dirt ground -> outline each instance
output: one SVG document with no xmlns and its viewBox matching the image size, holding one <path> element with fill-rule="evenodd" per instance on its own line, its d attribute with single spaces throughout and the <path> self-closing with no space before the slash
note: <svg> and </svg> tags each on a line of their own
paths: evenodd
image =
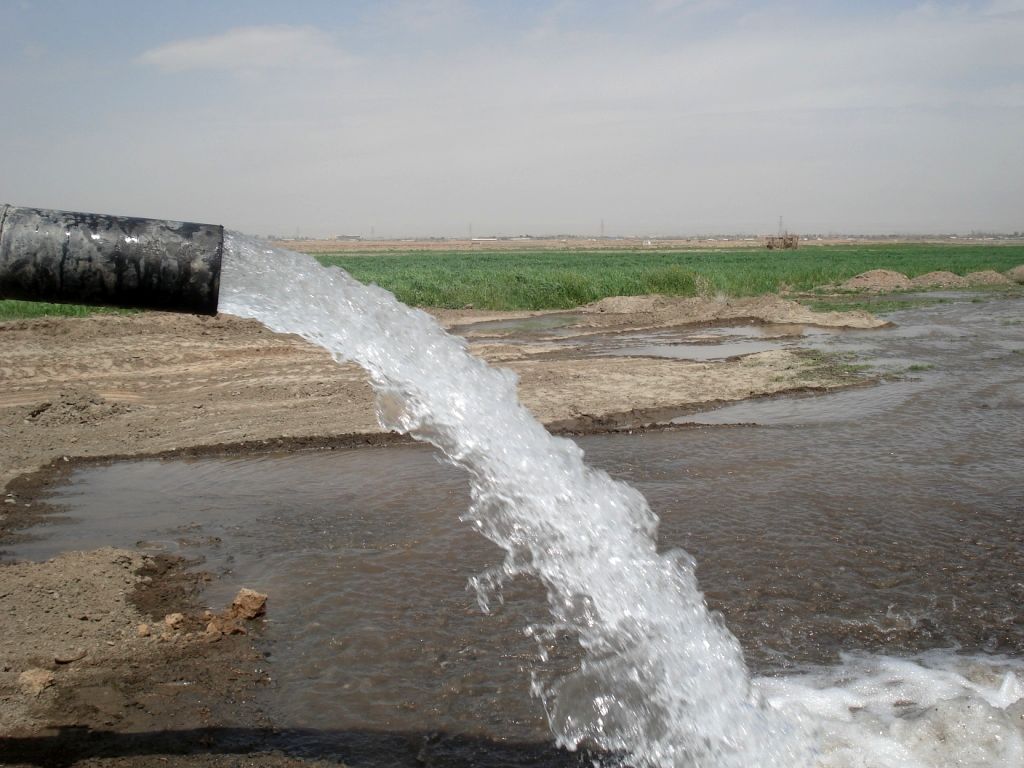
<svg viewBox="0 0 1024 768">
<path fill-rule="evenodd" d="M 108 549 L 66 554 L 49 562 L 0 564 L 0 763 L 7 765 L 317 765 L 319 760 L 284 754 L 275 747 L 273 725 L 255 703 L 258 689 L 274 683 L 258 647 L 259 620 L 226 625 L 200 605 L 202 579 L 176 560 Z M 182 453 L 226 453 L 387 441 L 375 419 L 372 392 L 360 368 L 335 364 L 324 351 L 294 337 L 271 333 L 255 323 L 224 316 L 209 318 L 150 313 L 0 322 L 0 486 L 5 486 L 0 512 L 0 545 L 17 539 L 20 530 L 50 511 L 39 493 L 48 482 L 82 462 L 111 457 Z M 639 427 L 665 412 L 679 413 L 715 403 L 784 392 L 826 390 L 854 383 L 851 373 L 821 357 L 778 349 L 727 361 L 703 362 L 649 358 L 594 358 L 552 345 L 475 340 L 469 333 L 471 351 L 518 373 L 521 400 L 547 425 L 567 432 Z M 575 334 L 602 333 L 746 320 L 871 328 L 884 324 L 866 313 L 818 314 L 777 297 L 738 301 L 634 297 L 605 300 L 581 309 Z M 434 313 L 448 327 L 538 313 L 497 313 L 466 310 Z"/>
</svg>

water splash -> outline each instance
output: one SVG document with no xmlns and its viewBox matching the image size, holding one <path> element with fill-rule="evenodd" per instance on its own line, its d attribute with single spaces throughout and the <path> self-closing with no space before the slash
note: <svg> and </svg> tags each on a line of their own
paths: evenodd
<svg viewBox="0 0 1024 768">
<path fill-rule="evenodd" d="M 528 572 L 546 584 L 552 623 L 540 632 L 573 634 L 585 652 L 579 671 L 565 678 L 535 685 L 558 743 L 571 749 L 583 744 L 599 747 L 633 766 L 715 766 L 719 768 L 797 768 L 811 761 L 809 742 L 797 716 L 787 718 L 769 705 L 751 683 L 738 642 L 707 608 L 696 583 L 693 560 L 683 551 L 658 554 L 655 545 L 657 519 L 639 492 L 584 464 L 582 451 L 571 441 L 551 436 L 517 400 L 515 375 L 472 358 L 461 340 L 449 335 L 426 313 L 403 305 L 382 288 L 362 285 L 337 268 L 324 268 L 309 256 L 275 249 L 237 235 L 227 237 L 219 310 L 254 319 L 279 332 L 295 333 L 327 349 L 337 361 L 354 361 L 367 370 L 376 393 L 381 425 L 435 444 L 451 461 L 469 471 L 472 503 L 464 518 L 507 552 L 503 567 L 478 579 L 482 598 L 505 578 Z"/>
</svg>

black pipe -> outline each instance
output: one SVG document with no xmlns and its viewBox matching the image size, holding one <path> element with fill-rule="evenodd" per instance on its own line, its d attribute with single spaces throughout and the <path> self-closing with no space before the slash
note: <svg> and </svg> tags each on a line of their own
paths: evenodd
<svg viewBox="0 0 1024 768">
<path fill-rule="evenodd" d="M 224 234 L 223 226 L 60 211 L 0 205 L 0 298 L 164 310 L 206 315 L 216 315 Z"/>
</svg>

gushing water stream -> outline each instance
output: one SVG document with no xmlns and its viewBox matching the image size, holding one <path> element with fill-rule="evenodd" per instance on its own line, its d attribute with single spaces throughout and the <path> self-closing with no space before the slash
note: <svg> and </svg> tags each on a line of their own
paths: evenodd
<svg viewBox="0 0 1024 768">
<path fill-rule="evenodd" d="M 256 319 L 276 331 L 298 334 L 328 350 L 339 361 L 355 361 L 367 370 L 376 392 L 381 425 L 432 443 L 470 474 L 472 503 L 463 518 L 507 552 L 503 566 L 475 578 L 482 607 L 500 596 L 501 582 L 522 573 L 538 577 L 547 588 L 551 623 L 528 628 L 540 640 L 569 633 L 585 651 L 578 671 L 562 679 L 533 681 L 559 745 L 594 745 L 633 766 L 797 767 L 808 765 L 934 765 L 886 731 L 892 725 L 872 709 L 873 699 L 841 673 L 802 681 L 751 681 L 738 643 L 717 616 L 710 613 L 697 586 L 692 559 L 684 552 L 656 552 L 657 519 L 639 492 L 584 464 L 582 452 L 573 442 L 551 436 L 517 401 L 514 376 L 469 356 L 462 341 L 445 333 L 429 315 L 405 306 L 381 288 L 361 285 L 339 269 L 325 269 L 310 257 L 278 250 L 233 234 L 227 241 L 219 311 Z M 1000 681 L 976 690 L 975 717 L 996 717 L 983 707 L 1005 709 L 1024 694 L 1012 670 Z M 926 669 L 866 665 L 857 680 L 889 680 L 889 694 L 935 676 Z M 1024 756 L 1024 739 L 996 722 L 999 762 L 977 760 L 969 765 L 1003 765 L 1003 757 Z M 971 693 L 971 682 L 946 669 L 939 674 L 951 699 Z M 921 684 L 916 700 L 923 703 L 941 686 Z M 857 745 L 861 739 L 885 744 L 868 748 L 862 760 Z M 830 710 L 829 718 L 810 714 Z"/>
<path fill-rule="evenodd" d="M 779 768 L 806 764 L 810 755 L 801 730 L 768 706 L 753 690 L 737 641 L 707 609 L 696 584 L 693 561 L 682 551 L 659 555 L 654 547 L 657 520 L 639 492 L 584 464 L 582 451 L 571 441 L 551 436 L 517 400 L 515 376 L 470 356 L 461 340 L 447 334 L 426 313 L 407 307 L 381 288 L 361 285 L 339 269 L 325 269 L 308 256 L 273 249 L 233 236 L 229 241 L 220 305 L 221 312 L 257 319 L 275 331 L 296 333 L 326 348 L 339 361 L 355 361 L 368 371 L 376 392 L 381 425 L 432 443 L 470 473 L 472 505 L 463 517 L 507 552 L 503 568 L 477 578 L 483 605 L 504 579 L 526 572 L 537 575 L 547 587 L 552 623 L 536 633 L 573 632 L 587 653 L 579 671 L 569 678 L 536 685 L 559 743 L 573 747 L 586 739 L 638 766 L 694 765 Z"/>
</svg>

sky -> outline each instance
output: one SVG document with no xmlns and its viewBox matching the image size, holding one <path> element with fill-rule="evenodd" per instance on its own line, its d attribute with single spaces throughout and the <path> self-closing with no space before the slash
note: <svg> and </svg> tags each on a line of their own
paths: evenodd
<svg viewBox="0 0 1024 768">
<path fill-rule="evenodd" d="M 526 0 L 498 2 L 451 0 L 308 1 L 0 0 L 0 201 L 19 205 L 198 221 L 260 235 L 393 237 L 543 234 L 649 235 L 775 232 L 781 215 L 788 230 L 809 233 L 925 233 L 1024 230 L 1024 0 L 940 2 L 697 0 Z"/>
</svg>

